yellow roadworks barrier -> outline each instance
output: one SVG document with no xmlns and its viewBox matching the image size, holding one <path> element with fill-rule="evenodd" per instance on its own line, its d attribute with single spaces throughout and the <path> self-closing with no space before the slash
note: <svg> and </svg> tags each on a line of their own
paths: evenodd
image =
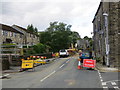
<svg viewBox="0 0 120 90">
<path fill-rule="evenodd" d="M 40 59 L 36 59 L 35 61 L 34 59 L 34 63 L 39 63 L 46 64 L 46 62 L 45 61 Z"/>
<path fill-rule="evenodd" d="M 21 68 L 33 68 L 34 66 L 33 67 L 34 63 L 34 60 L 22 60 L 22 64 Z"/>
</svg>

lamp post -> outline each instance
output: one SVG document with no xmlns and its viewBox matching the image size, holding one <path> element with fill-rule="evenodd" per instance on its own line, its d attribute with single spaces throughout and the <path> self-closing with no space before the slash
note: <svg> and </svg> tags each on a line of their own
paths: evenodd
<svg viewBox="0 0 120 90">
<path fill-rule="evenodd" d="M 109 60 L 109 48 L 108 35 L 108 14 L 107 13 L 103 13 L 105 24 L 106 36 L 105 40 L 106 46 L 106 57 L 107 61 L 106 64 L 109 68 L 110 65 Z"/>
</svg>

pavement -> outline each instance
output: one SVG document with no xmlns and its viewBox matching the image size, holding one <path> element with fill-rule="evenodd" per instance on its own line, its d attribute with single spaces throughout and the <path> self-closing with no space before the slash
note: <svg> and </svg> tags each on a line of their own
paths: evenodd
<svg viewBox="0 0 120 90">
<path fill-rule="evenodd" d="M 100 70 L 102 72 L 120 72 L 120 69 L 115 67 L 108 67 L 104 65 L 103 65 L 100 63 L 96 63 L 96 69 Z"/>
</svg>

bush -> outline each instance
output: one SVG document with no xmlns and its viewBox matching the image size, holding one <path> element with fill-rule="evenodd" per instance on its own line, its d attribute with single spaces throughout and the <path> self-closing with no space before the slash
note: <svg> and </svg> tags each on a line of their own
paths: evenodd
<svg viewBox="0 0 120 90">
<path fill-rule="evenodd" d="M 38 44 L 33 46 L 33 50 L 38 54 L 39 53 L 45 53 L 46 51 L 47 46 L 41 43 Z"/>
</svg>

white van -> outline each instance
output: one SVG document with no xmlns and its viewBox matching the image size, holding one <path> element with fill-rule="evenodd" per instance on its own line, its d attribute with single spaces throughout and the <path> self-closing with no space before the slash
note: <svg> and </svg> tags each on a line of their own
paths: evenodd
<svg viewBox="0 0 120 90">
<path fill-rule="evenodd" d="M 69 56 L 69 51 L 68 53 L 67 49 L 61 49 L 59 52 L 60 57 L 67 56 Z"/>
</svg>

